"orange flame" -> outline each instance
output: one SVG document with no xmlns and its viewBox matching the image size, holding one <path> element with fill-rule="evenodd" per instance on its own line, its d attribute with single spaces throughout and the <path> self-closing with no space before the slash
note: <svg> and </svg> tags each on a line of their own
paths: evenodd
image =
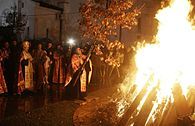
<svg viewBox="0 0 195 126">
<path fill-rule="evenodd" d="M 135 82 L 140 88 L 145 84 L 148 78 L 152 76 L 151 84 L 154 86 L 160 83 L 160 87 L 158 96 L 161 98 L 166 97 L 171 95 L 171 90 L 174 84 L 178 83 L 182 85 L 183 93 L 186 95 L 188 87 L 195 84 L 195 57 L 194 59 L 195 51 L 195 42 L 194 40 L 195 30 L 193 30 L 191 22 L 188 19 L 188 15 L 192 7 L 189 1 L 185 0 L 172 0 L 169 6 L 158 11 L 155 18 L 159 21 L 158 32 L 156 36 L 156 44 L 147 44 L 143 47 L 139 47 L 137 51 L 136 58 L 135 57 L 136 62 L 137 72 Z"/>
<path fill-rule="evenodd" d="M 133 86 L 127 84 L 131 83 L 136 84 L 136 89 L 129 99 L 130 103 L 129 104 L 133 101 L 146 84 L 150 84 L 147 88 L 147 92 L 141 101 L 137 109 L 140 110 L 145 101 L 147 96 L 151 90 L 156 86 L 158 90 L 157 95 L 157 100 L 156 100 L 148 118 L 149 120 L 153 115 L 153 113 L 159 104 L 166 101 L 166 104 L 173 101 L 172 90 L 175 84 L 180 84 L 182 88 L 182 93 L 186 96 L 188 92 L 189 87 L 195 87 L 195 40 L 195 31 L 193 28 L 193 26 L 188 17 L 189 13 L 192 9 L 191 3 L 187 0 L 171 0 L 170 5 L 158 11 L 155 18 L 159 21 L 158 30 L 157 34 L 155 37 L 155 44 L 138 44 L 135 57 L 136 71 L 135 75 L 133 77 L 134 79 L 132 83 L 132 76 L 127 76 L 120 89 L 124 94 L 128 94 Z M 119 110 L 126 107 L 126 104 L 124 104 L 124 100 L 120 100 L 118 103 Z M 118 111 L 118 117 L 125 113 Z"/>
</svg>

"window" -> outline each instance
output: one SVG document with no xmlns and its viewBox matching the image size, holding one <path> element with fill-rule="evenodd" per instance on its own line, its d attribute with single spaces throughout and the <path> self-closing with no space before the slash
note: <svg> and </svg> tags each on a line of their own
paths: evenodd
<svg viewBox="0 0 195 126">
<path fill-rule="evenodd" d="M 21 2 L 21 8 L 24 8 L 24 2 Z"/>
<path fill-rule="evenodd" d="M 46 38 L 49 38 L 49 29 L 47 27 L 46 32 Z"/>
<path fill-rule="evenodd" d="M 2 17 L 0 17 L 0 26 L 2 26 Z"/>
<path fill-rule="evenodd" d="M 29 39 L 30 32 L 30 28 L 28 26 L 27 28 L 27 38 Z"/>
</svg>

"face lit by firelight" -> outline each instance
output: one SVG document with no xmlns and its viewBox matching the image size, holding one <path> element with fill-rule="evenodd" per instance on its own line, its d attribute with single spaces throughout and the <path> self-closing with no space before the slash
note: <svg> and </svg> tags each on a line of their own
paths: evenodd
<svg viewBox="0 0 195 126">
<path fill-rule="evenodd" d="M 38 49 L 41 50 L 42 48 L 42 44 L 38 44 Z"/>
</svg>

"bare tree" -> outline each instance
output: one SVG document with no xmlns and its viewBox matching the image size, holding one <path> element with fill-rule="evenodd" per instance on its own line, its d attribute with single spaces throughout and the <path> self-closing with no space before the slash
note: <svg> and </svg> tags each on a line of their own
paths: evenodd
<svg viewBox="0 0 195 126">
<path fill-rule="evenodd" d="M 18 35 L 19 35 L 25 30 L 26 22 L 27 24 L 27 19 L 26 15 L 22 15 L 22 14 L 18 12 L 18 7 L 17 9 L 16 3 L 14 6 L 10 7 L 11 8 L 7 10 L 3 15 L 5 19 L 5 22 L 3 22 L 3 26 L 7 26 L 11 28 L 12 28 L 13 32 Z"/>
</svg>

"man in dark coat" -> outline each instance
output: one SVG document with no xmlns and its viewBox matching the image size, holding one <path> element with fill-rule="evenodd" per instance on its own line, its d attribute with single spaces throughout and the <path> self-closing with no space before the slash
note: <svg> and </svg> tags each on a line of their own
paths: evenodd
<svg viewBox="0 0 195 126">
<path fill-rule="evenodd" d="M 17 43 L 17 41 L 13 40 L 15 41 L 12 41 L 10 48 L 11 51 L 10 56 L 10 68 L 12 71 L 10 74 L 11 91 L 11 93 L 15 95 L 16 93 L 17 95 L 17 79 L 18 75 L 17 77 L 18 73 L 17 75 L 18 70 L 19 58 L 19 53 L 20 55 Z"/>
</svg>

